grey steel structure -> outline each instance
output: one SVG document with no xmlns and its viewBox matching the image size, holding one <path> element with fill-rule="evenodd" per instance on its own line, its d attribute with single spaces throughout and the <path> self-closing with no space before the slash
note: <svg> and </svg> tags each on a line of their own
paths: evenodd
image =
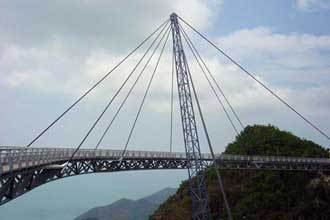
<svg viewBox="0 0 330 220">
<path fill-rule="evenodd" d="M 177 14 L 172 14 L 170 18 L 173 41 L 173 49 L 180 107 L 185 149 L 185 153 L 154 152 L 148 151 L 126 151 L 114 150 L 101 150 L 89 149 L 80 151 L 80 147 L 108 108 L 112 101 L 107 106 L 91 128 L 77 148 L 29 148 L 30 146 L 101 82 L 159 29 L 164 25 L 167 26 L 167 21 L 163 24 L 126 57 L 77 100 L 34 139 L 25 148 L 17 147 L 0 147 L 0 205 L 5 203 L 43 184 L 66 177 L 83 174 L 106 172 L 158 169 L 187 169 L 188 171 L 193 210 L 192 216 L 193 220 L 209 220 L 208 198 L 203 170 L 215 160 L 213 155 L 201 153 L 194 111 L 192 95 L 190 89 L 194 88 L 192 78 L 190 82 L 190 71 L 182 44 Z M 217 155 L 220 169 L 242 169 L 287 170 L 317 172 L 330 172 L 330 158 L 324 158 L 266 157 L 261 156 Z M 268 88 L 195 29 L 180 18 L 184 22 L 237 66 L 260 84 L 273 95 L 297 114 L 314 128 L 329 139 L 329 137 Z M 119 93 L 120 88 L 115 96 Z M 230 210 L 226 212 L 230 214 Z M 195 91 L 196 101 L 197 96 Z"/>
<path fill-rule="evenodd" d="M 186 169 L 188 164 L 186 153 L 155 152 L 149 151 L 126 151 L 124 159 L 120 165 L 118 159 L 123 152 L 119 150 L 101 150 L 87 149 L 79 150 L 73 159 L 68 164 L 67 162 L 75 149 L 69 148 L 34 148 L 26 149 L 17 147 L 17 148 L 0 147 L 0 205 L 5 203 L 41 185 L 54 180 L 77 175 L 93 173 L 124 171 L 162 169 Z M 311 158 L 260 156 L 223 155 L 217 155 L 221 169 L 239 169 L 262 170 L 278 170 L 320 172 L 330 172 L 330 158 Z M 210 154 L 201 154 L 201 160 L 204 167 L 211 164 L 212 158 Z"/>
<path fill-rule="evenodd" d="M 210 218 L 209 213 L 208 198 L 203 170 L 203 166 L 199 140 L 193 104 L 193 100 L 189 80 L 189 68 L 184 51 L 181 38 L 177 15 L 174 12 L 171 16 L 170 15 L 173 41 L 173 50 L 177 80 L 177 84 L 183 132 L 184 142 L 188 166 L 187 167 L 189 179 L 191 199 L 192 199 L 192 220 L 206 220 Z"/>
</svg>

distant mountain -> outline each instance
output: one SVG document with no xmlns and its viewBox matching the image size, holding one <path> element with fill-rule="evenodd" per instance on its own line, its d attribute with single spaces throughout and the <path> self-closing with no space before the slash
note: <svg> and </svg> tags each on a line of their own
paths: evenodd
<svg viewBox="0 0 330 220">
<path fill-rule="evenodd" d="M 144 198 L 136 200 L 125 199 L 121 199 L 109 205 L 101 207 L 97 207 L 92 209 L 81 215 L 73 220 L 147 220 L 150 214 L 157 209 L 159 205 L 164 202 L 167 198 L 175 193 L 177 189 L 171 188 L 166 188 L 162 190 Z"/>
</svg>

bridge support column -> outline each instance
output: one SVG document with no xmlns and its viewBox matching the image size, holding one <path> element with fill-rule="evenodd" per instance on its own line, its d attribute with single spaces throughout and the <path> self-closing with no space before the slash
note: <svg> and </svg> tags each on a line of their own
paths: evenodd
<svg viewBox="0 0 330 220">
<path fill-rule="evenodd" d="M 189 68 L 183 48 L 177 15 L 174 12 L 171 16 L 171 23 L 173 42 L 173 50 L 175 61 L 175 65 L 179 98 L 181 117 L 183 132 L 185 148 L 188 166 L 188 172 L 190 185 L 190 189 L 192 201 L 192 216 L 193 220 L 205 220 L 210 218 L 209 214 L 208 197 L 206 189 L 202 160 L 196 122 L 195 117 L 192 95 L 189 80 Z"/>
</svg>

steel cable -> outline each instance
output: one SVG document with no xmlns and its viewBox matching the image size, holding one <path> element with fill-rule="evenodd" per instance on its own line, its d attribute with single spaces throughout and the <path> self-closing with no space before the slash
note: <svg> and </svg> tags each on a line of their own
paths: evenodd
<svg viewBox="0 0 330 220">
<path fill-rule="evenodd" d="M 170 138 L 170 152 L 172 152 L 173 138 L 173 117 L 174 101 L 174 64 L 175 60 L 173 52 L 172 54 L 172 65 L 171 70 L 172 68 L 171 79 L 171 89 L 170 106 Z"/>
<path fill-rule="evenodd" d="M 220 174 L 219 167 L 215 156 L 210 138 L 207 130 L 206 123 L 204 119 L 202 111 L 197 94 L 190 71 L 188 69 L 188 74 L 191 85 L 196 102 L 198 110 L 201 120 L 203 127 L 204 132 L 206 136 L 207 141 L 212 158 L 213 164 L 214 164 L 217 177 L 220 189 L 223 196 L 224 201 L 226 210 L 228 215 L 228 219 L 231 220 L 232 220 L 232 216 L 231 211 L 223 184 L 222 178 Z"/>
<path fill-rule="evenodd" d="M 186 43 L 190 49 L 190 50 L 198 64 L 203 74 L 211 88 L 218 101 L 226 115 L 228 120 L 233 128 L 234 132 L 238 135 L 239 135 L 239 133 L 229 114 L 226 109 L 224 105 L 216 91 L 209 78 L 206 74 L 206 73 L 199 60 L 192 47 L 189 42 L 185 33 L 181 31 L 183 29 L 180 29 L 181 32 L 186 42 Z"/>
<path fill-rule="evenodd" d="M 163 38 L 157 43 L 157 44 L 154 49 L 152 53 L 145 64 L 143 68 L 140 72 L 138 76 L 135 80 L 133 84 L 122 102 L 120 106 L 117 110 L 114 116 L 105 130 L 98 142 L 95 148 L 96 149 L 97 149 L 112 125 L 122 108 L 135 87 L 137 83 L 143 74 L 145 70 L 153 56 L 157 49 L 158 49 L 161 42 Z M 166 30 L 165 34 L 167 32 Z"/>
<path fill-rule="evenodd" d="M 103 81 L 116 69 L 125 61 L 135 52 L 147 41 L 159 30 L 170 21 L 168 19 L 164 22 L 154 31 L 146 38 L 134 49 L 125 57 L 118 63 L 105 75 L 98 81 L 89 89 L 79 98 L 70 106 L 60 115 L 53 121 L 43 130 L 28 144 L 27 143 L 26 148 L 28 148 L 36 141 L 48 130 L 56 123 L 68 112 L 86 96 L 93 90 Z"/>
<path fill-rule="evenodd" d="M 128 81 L 139 65 L 152 47 L 161 34 L 167 26 L 168 25 L 165 25 L 162 30 L 162 31 L 158 33 L 158 34 L 146 51 L 135 66 L 134 67 L 130 73 L 126 78 L 124 82 L 117 91 L 114 95 L 110 100 L 106 106 L 93 124 L 84 137 L 76 149 L 75 149 L 70 158 L 68 161 L 72 160 L 77 151 L 78 151 L 89 135 L 93 130 L 104 114 L 107 110 L 118 95 L 122 89 Z M 165 31 L 164 33 L 166 33 Z"/>
<path fill-rule="evenodd" d="M 222 54 L 239 68 L 265 89 L 276 98 L 283 104 L 285 105 L 303 120 L 322 135 L 323 136 L 330 141 L 330 136 L 328 135 L 322 130 L 308 119 L 300 113 L 292 106 L 288 103 L 282 98 L 274 92 L 267 86 L 259 80 L 251 73 L 244 68 L 237 62 L 226 53 L 207 38 L 187 22 L 185 20 L 178 16 L 181 21 L 182 21 L 190 28 L 206 41 Z"/>
<path fill-rule="evenodd" d="M 150 79 L 149 81 L 146 89 L 142 100 L 137 113 L 134 121 L 132 126 L 128 137 L 123 151 L 120 160 L 120 164 L 124 157 L 129 143 L 131 139 L 133 132 L 137 122 L 143 106 L 149 91 L 151 85 L 155 75 L 157 69 L 162 56 L 163 52 L 168 40 L 171 29 L 169 29 L 164 43 L 161 50 L 160 54 L 157 60 L 157 62 Z M 165 36 L 164 34 L 162 38 Z"/>
<path fill-rule="evenodd" d="M 245 127 L 240 118 L 227 97 L 224 92 L 220 85 L 215 78 L 206 64 L 204 60 L 201 56 L 200 54 L 194 45 L 192 41 L 185 31 L 183 27 L 180 25 L 179 25 L 182 31 L 187 38 L 199 58 L 203 64 L 205 68 L 211 77 L 211 78 L 217 87 L 221 94 L 224 98 L 226 102 L 230 108 L 233 114 L 243 130 L 244 130 Z"/>
</svg>

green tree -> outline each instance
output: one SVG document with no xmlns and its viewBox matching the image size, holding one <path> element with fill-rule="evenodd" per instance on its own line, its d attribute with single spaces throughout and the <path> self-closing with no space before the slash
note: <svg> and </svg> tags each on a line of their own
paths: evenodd
<svg viewBox="0 0 330 220">
<path fill-rule="evenodd" d="M 226 170 L 221 172 L 224 180 L 224 185 L 232 210 L 234 219 L 247 219 L 288 220 L 294 219 L 301 220 L 308 219 L 319 220 L 328 219 L 330 203 L 330 179 L 324 174 L 297 171 L 235 171 Z M 271 125 L 256 125 L 252 126 L 248 126 L 237 136 L 235 141 L 226 146 L 225 154 L 253 155 L 282 156 L 311 157 L 329 157 L 329 151 L 314 142 L 300 138 L 287 131 L 282 131 Z M 179 188 L 178 193 L 170 198 L 163 204 L 159 208 L 152 216 L 152 220 L 161 220 L 176 219 L 178 220 L 191 219 L 191 212 L 188 182 L 184 181 Z M 213 219 L 226 219 L 226 215 L 216 177 L 214 168 L 208 168 L 205 173 L 207 186 L 209 194 L 210 206 Z"/>
</svg>

